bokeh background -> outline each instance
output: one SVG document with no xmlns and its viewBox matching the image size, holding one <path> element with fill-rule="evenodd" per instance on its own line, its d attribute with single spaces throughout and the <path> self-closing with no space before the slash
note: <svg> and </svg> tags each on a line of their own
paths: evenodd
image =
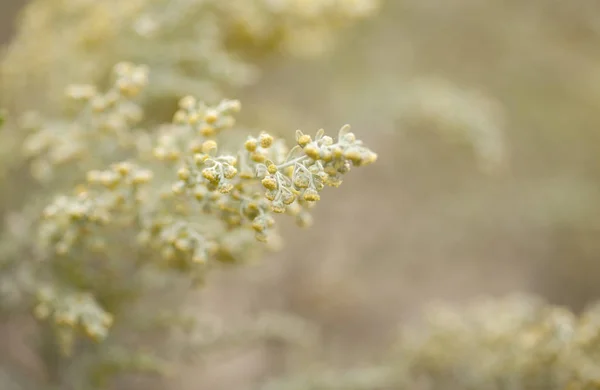
<svg viewBox="0 0 600 390">
<path fill-rule="evenodd" d="M 600 158 L 600 3 L 590 0 L 563 1 L 553 0 L 387 0 L 380 13 L 345 32 L 332 53 L 313 59 L 279 58 L 262 62 L 263 75 L 258 83 L 242 90 L 237 98 L 250 104 L 272 104 L 268 125 L 281 135 L 296 130 L 336 129 L 348 122 L 379 154 L 378 164 L 355 172 L 336 193 L 327 193 L 315 212 L 315 226 L 306 232 L 284 225 L 285 249 L 255 264 L 214 276 L 200 298 L 202 306 L 229 318 L 266 309 L 294 313 L 316 325 L 324 333 L 323 352 L 334 366 L 377 357 L 394 338 L 397 327 L 418 315 L 423 306 L 433 301 L 465 302 L 482 295 L 500 296 L 517 291 L 532 293 L 577 311 L 599 296 Z M 269 345 L 259 354 L 241 355 L 239 363 L 228 357 L 202 376 L 208 389 L 233 388 L 238 381 L 287 369 L 275 345 Z M 0 41 L 8 42 L 15 27 L 17 11 L 25 1 L 0 1 Z M 191 367 L 189 378 L 182 377 L 180 385 L 197 383 L 198 367 Z M 239 375 L 229 375 L 234 366 Z"/>
</svg>

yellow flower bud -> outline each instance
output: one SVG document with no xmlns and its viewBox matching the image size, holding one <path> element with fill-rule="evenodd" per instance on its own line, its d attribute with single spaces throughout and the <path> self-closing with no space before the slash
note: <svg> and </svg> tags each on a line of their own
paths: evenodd
<svg viewBox="0 0 600 390">
<path fill-rule="evenodd" d="M 205 115 L 204 117 L 204 121 L 209 124 L 213 124 L 214 123 L 218 120 L 219 116 L 218 112 L 214 110 L 208 110 Z"/>
<path fill-rule="evenodd" d="M 207 168 L 203 169 L 202 174 L 202 176 L 210 182 L 213 183 L 217 183 L 219 180 L 219 178 L 215 170 L 211 167 L 212 168 Z"/>
<path fill-rule="evenodd" d="M 303 195 L 304 200 L 311 202 L 314 202 L 320 200 L 320 196 L 317 191 L 311 188 L 307 188 L 309 189 L 306 189 Z"/>
<path fill-rule="evenodd" d="M 244 145 L 246 150 L 250 152 L 254 152 L 257 148 L 258 144 L 257 145 L 257 140 L 253 138 L 251 138 L 247 140 Z"/>
<path fill-rule="evenodd" d="M 309 143 L 311 144 L 306 145 L 303 150 L 304 150 L 305 154 L 314 160 L 318 160 L 320 156 L 319 152 L 319 148 L 313 143 Z"/>
<path fill-rule="evenodd" d="M 205 125 L 203 125 L 199 130 L 200 134 L 205 137 L 210 137 L 215 135 L 216 133 L 216 132 L 215 128 L 207 124 Z"/>
<path fill-rule="evenodd" d="M 188 180 L 190 176 L 190 172 L 188 168 L 186 167 L 182 167 L 178 170 L 177 174 L 180 180 Z"/>
<path fill-rule="evenodd" d="M 227 182 L 221 182 L 218 187 L 218 191 L 223 194 L 227 194 L 232 191 L 234 187 L 233 186 L 231 183 Z"/>
<path fill-rule="evenodd" d="M 233 179 L 237 174 L 237 169 L 231 165 L 226 165 L 224 168 L 224 177 L 227 179 Z"/>
<path fill-rule="evenodd" d="M 210 153 L 212 151 L 217 149 L 217 143 L 213 140 L 208 140 L 202 143 L 202 152 L 206 154 Z"/>
<path fill-rule="evenodd" d="M 344 153 L 344 157 L 349 160 L 353 162 L 355 164 L 360 164 L 362 157 L 361 151 L 355 148 L 348 148 Z"/>
<path fill-rule="evenodd" d="M 306 134 L 302 134 L 298 139 L 297 142 L 299 146 L 304 147 L 311 142 L 312 142 L 311 136 Z"/>
<path fill-rule="evenodd" d="M 273 137 L 267 133 L 263 133 L 259 135 L 259 140 L 261 147 L 265 148 L 269 148 L 272 145 L 273 141 Z"/>
<path fill-rule="evenodd" d="M 275 174 L 278 170 L 277 166 L 275 164 L 271 164 L 267 166 L 267 169 L 268 173 L 273 174 Z"/>
<path fill-rule="evenodd" d="M 284 206 L 283 202 L 278 201 L 274 201 L 271 205 L 271 210 L 275 213 L 276 213 L 280 214 L 285 213 L 286 209 L 285 204 Z"/>
<path fill-rule="evenodd" d="M 269 190 L 276 190 L 278 186 L 277 180 L 272 176 L 265 176 L 267 177 L 263 178 L 261 182 L 264 187 Z"/>
<path fill-rule="evenodd" d="M 252 161 L 260 163 L 264 162 L 266 160 L 266 156 L 263 154 L 259 152 L 253 152 L 250 157 Z"/>
</svg>

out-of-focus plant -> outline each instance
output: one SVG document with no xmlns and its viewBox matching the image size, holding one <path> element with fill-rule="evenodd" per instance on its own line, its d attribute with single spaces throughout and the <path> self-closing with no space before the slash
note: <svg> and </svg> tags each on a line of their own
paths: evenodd
<svg viewBox="0 0 600 390">
<path fill-rule="evenodd" d="M 591 390 L 600 388 L 598 360 L 600 331 L 600 318 L 598 304 L 592 305 L 579 316 L 565 308 L 548 304 L 539 298 L 523 295 L 514 295 L 504 298 L 484 298 L 464 308 L 454 308 L 448 304 L 432 305 L 425 311 L 422 324 L 402 327 L 399 342 L 384 361 L 341 372 L 316 370 L 302 377 L 286 378 L 263 387 L 267 389 L 396 389 L 400 390 L 417 389 L 429 390 L 446 389 L 469 390 L 473 389 L 508 390 L 549 389 Z"/>
<path fill-rule="evenodd" d="M 257 60 L 281 51 L 298 55 L 314 55 L 330 49 L 335 33 L 357 20 L 370 15 L 378 8 L 379 0 L 229 0 L 137 0 L 127 1 L 53 0 L 32 2 L 23 12 L 17 36 L 8 48 L 0 72 L 4 90 L 11 91 L 11 105 L 36 100 L 45 105 L 54 105 L 57 94 L 70 82 L 89 82 L 96 84 L 109 76 L 112 65 L 122 60 L 146 64 L 153 69 L 153 82 L 146 94 L 147 98 L 163 101 L 187 95 L 202 96 L 205 101 L 214 102 L 224 97 L 223 92 L 251 83 L 258 75 Z M 37 87 L 39 96 L 34 98 L 27 91 Z"/>
<path fill-rule="evenodd" d="M 499 104 L 481 93 L 457 87 L 444 80 L 430 78 L 418 80 L 403 91 L 398 100 L 398 118 L 402 128 L 410 128 L 414 126 L 431 129 L 447 139 L 455 142 L 470 144 L 474 151 L 479 169 L 489 173 L 496 172 L 504 168 L 508 162 L 507 149 L 504 132 L 504 116 Z"/>
<path fill-rule="evenodd" d="M 15 40 L 8 46 L 0 66 L 1 102 L 10 114 L 0 142 L 4 188 L 13 183 L 11 201 L 3 202 L 0 247 L 0 319 L 9 322 L 18 315 L 35 323 L 35 335 L 27 343 L 43 372 L 42 378 L 29 379 L 28 388 L 99 388 L 135 373 L 168 374 L 180 361 L 226 345 L 238 345 L 259 338 L 302 342 L 310 336 L 303 324 L 282 314 L 266 316 L 210 332 L 202 324 L 210 315 L 181 302 L 195 288 L 202 285 L 209 270 L 243 263 L 281 244 L 275 223 L 278 214 L 290 215 L 301 227 L 311 225 L 310 211 L 326 186 L 337 187 L 351 167 L 370 164 L 377 158 L 345 125 L 334 139 L 321 130 L 309 135 L 298 130 L 293 148 L 270 133 L 250 131 L 241 148 L 235 145 L 235 116 L 241 107 L 239 101 L 224 99 L 225 94 L 255 80 L 261 60 L 280 51 L 309 56 L 328 49 L 335 32 L 376 10 L 377 0 L 313 1 L 179 1 L 145 0 L 100 2 L 96 1 L 33 1 L 24 11 Z M 19 383 L 11 371 L 5 383 Z"/>
<path fill-rule="evenodd" d="M 72 85 L 66 94 L 78 109 L 58 121 L 39 120 L 26 138 L 23 147 L 31 163 L 33 176 L 51 193 L 58 192 L 43 210 L 39 223 L 35 207 L 25 210 L 20 217 L 28 221 L 27 235 L 10 226 L 3 238 L 5 266 L 25 271 L 29 283 L 16 283 L 9 294 L 23 298 L 22 306 L 33 305 L 34 315 L 49 329 L 44 341 L 51 352 L 46 363 L 54 379 L 62 383 L 61 355 L 71 360 L 81 344 L 81 335 L 97 342 L 106 339 L 114 323 L 123 320 L 125 329 L 147 317 L 138 313 L 127 321 L 137 304 L 157 289 L 153 278 L 171 274 L 181 275 L 195 283 L 203 282 L 206 271 L 221 264 L 238 263 L 250 258 L 257 248 L 256 240 L 278 245 L 274 214 L 290 214 L 300 226 L 310 225 L 309 209 L 318 201 L 325 186 L 339 187 L 342 175 L 354 167 L 375 162 L 376 155 L 364 146 L 345 125 L 335 140 L 319 130 L 314 138 L 297 130 L 295 147 L 290 148 L 266 132 L 248 137 L 241 150 L 218 153 L 220 134 L 235 125 L 234 115 L 241 109 L 238 100 L 224 100 L 216 106 L 208 106 L 190 96 L 182 99 L 172 122 L 146 134 L 135 127 L 143 119 L 143 109 L 134 101 L 148 82 L 148 67 L 121 62 L 114 68 L 114 85 L 103 93 L 91 85 Z M 153 371 L 161 366 L 145 360 L 136 363 L 123 356 L 125 368 Z M 92 375 L 96 385 L 106 380 Z M 60 189 L 71 187 L 75 190 L 65 193 Z"/>
</svg>

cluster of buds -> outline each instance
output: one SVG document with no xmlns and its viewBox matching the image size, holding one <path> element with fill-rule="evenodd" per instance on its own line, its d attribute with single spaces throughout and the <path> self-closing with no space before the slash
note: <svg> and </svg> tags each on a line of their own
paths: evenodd
<svg viewBox="0 0 600 390">
<path fill-rule="evenodd" d="M 397 354 L 396 370 L 405 387 L 411 388 L 424 381 L 432 388 L 445 388 L 451 385 L 463 389 L 491 388 L 496 389 L 565 389 L 574 390 L 597 389 L 600 381 L 598 358 L 600 354 L 600 311 L 598 305 L 588 308 L 579 317 L 564 307 L 549 305 L 534 297 L 517 295 L 502 299 L 485 299 L 460 310 L 444 305 L 427 310 L 425 324 L 417 329 L 405 328 Z"/>
<path fill-rule="evenodd" d="M 320 54 L 330 49 L 335 41 L 334 36 L 345 27 L 370 16 L 379 8 L 380 0 L 265 0 L 233 0 L 223 6 L 233 27 L 228 34 L 235 34 L 232 40 L 237 41 L 249 42 L 251 47 L 273 46 L 299 56 L 312 56 Z"/>
<path fill-rule="evenodd" d="M 257 137 L 249 136 L 244 144 L 244 148 L 235 155 L 218 153 L 218 143 L 196 128 L 196 138 L 188 139 L 190 156 L 182 159 L 178 149 L 176 155 L 180 162 L 177 174 L 179 180 L 172 186 L 172 193 L 178 196 L 186 195 L 197 200 L 203 213 L 211 214 L 227 224 L 227 230 L 250 228 L 259 241 L 268 241 L 270 236 L 275 237 L 273 213 L 286 213 L 295 217 L 300 226 L 310 225 L 310 216 L 307 211 L 320 199 L 320 194 L 325 186 L 338 187 L 341 183 L 341 176 L 350 171 L 352 166 L 362 166 L 374 162 L 377 156 L 352 134 L 348 125 L 339 130 L 337 142 L 325 134 L 324 130 L 319 130 L 314 138 L 297 130 L 295 147 L 289 150 L 282 140 L 275 140 L 272 135 L 262 131 Z M 217 124 L 224 102 L 215 109 L 202 107 L 203 113 L 215 111 L 214 120 Z M 158 150 L 165 151 L 165 145 L 161 143 Z M 232 107 L 227 101 L 225 107 Z M 166 153 L 160 153 L 161 158 Z"/>
<path fill-rule="evenodd" d="M 68 354 L 72 351 L 74 338 L 76 332 L 82 332 L 90 338 L 94 340 L 101 340 L 105 338 L 113 323 L 113 316 L 102 309 L 94 299 L 92 295 L 87 293 L 71 293 L 59 292 L 52 288 L 48 287 L 43 287 L 38 290 L 37 297 L 38 302 L 34 310 L 34 314 L 38 319 L 43 320 L 51 319 L 55 326 L 55 330 L 62 345 L 60 346 L 63 353 Z"/>
<path fill-rule="evenodd" d="M 44 122 L 43 126 L 32 125 L 31 133 L 24 141 L 24 154 L 32 159 L 32 174 L 40 180 L 50 180 L 53 176 L 53 167 L 69 163 L 80 162 L 88 158 L 89 150 L 93 148 L 96 154 L 113 155 L 117 146 L 124 147 L 136 146 L 136 138 L 132 128 L 141 121 L 143 117 L 141 108 L 133 100 L 148 83 L 148 69 L 144 66 L 135 66 L 129 63 L 119 63 L 113 69 L 114 83 L 106 93 L 100 93 L 94 85 L 72 85 L 67 88 L 67 98 L 78 107 L 74 120 L 70 121 Z"/>
<path fill-rule="evenodd" d="M 268 160 L 263 163 L 257 164 L 257 174 L 266 190 L 265 196 L 271 203 L 271 210 L 276 213 L 284 213 L 288 207 L 296 202 L 300 204 L 312 204 L 320 199 L 320 193 L 325 186 L 338 187 L 342 181 L 341 176 L 350 171 L 351 166 L 360 166 L 369 164 L 376 161 L 377 155 L 364 146 L 361 141 L 357 140 L 354 134 L 349 132 L 350 127 L 346 125 L 339 130 L 337 143 L 322 130 L 318 131 L 314 140 L 308 135 L 298 130 L 296 134 L 297 146 L 291 150 L 287 158 L 279 163 Z"/>
<path fill-rule="evenodd" d="M 45 245 L 53 246 L 57 254 L 66 255 L 74 245 L 82 240 L 93 250 L 101 250 L 105 247 L 102 235 L 92 234 L 94 229 L 112 223 L 119 222 L 123 219 L 128 220 L 139 213 L 139 206 L 144 200 L 144 192 L 140 191 L 140 186 L 149 182 L 152 178 L 152 172 L 138 167 L 134 164 L 129 162 L 124 162 L 111 165 L 109 170 L 99 171 L 95 170 L 88 172 L 87 179 L 89 185 L 77 187 L 75 196 L 59 196 L 43 210 L 43 222 L 40 228 L 41 240 Z"/>
<path fill-rule="evenodd" d="M 204 139 L 213 138 L 224 130 L 232 128 L 235 123 L 233 115 L 241 109 L 240 101 L 234 100 L 224 100 L 215 107 L 209 107 L 191 96 L 187 96 L 179 101 L 179 110 L 175 113 L 172 124 L 163 127 L 153 154 L 157 159 L 167 161 L 177 161 L 182 157 L 182 153 L 188 152 L 197 153 L 202 152 Z"/>
<path fill-rule="evenodd" d="M 242 261 L 252 256 L 252 251 L 259 247 L 256 241 L 267 243 L 267 248 L 278 247 L 280 240 L 275 224 L 275 215 L 284 213 L 295 218 L 299 226 L 308 226 L 312 220 L 308 210 L 320 199 L 322 190 L 327 186 L 339 187 L 343 175 L 353 166 L 362 166 L 376 161 L 376 156 L 344 126 L 335 141 L 320 129 L 314 138 L 298 131 L 294 148 L 288 148 L 284 141 L 264 132 L 249 137 L 235 153 L 222 152 L 218 135 L 235 124 L 234 114 L 241 109 L 237 100 L 225 100 L 215 106 L 208 106 L 189 96 L 182 99 L 171 123 L 159 127 L 157 132 L 147 137 L 155 137 L 154 143 L 128 150 L 137 154 L 104 170 L 87 170 L 87 183 L 78 187 L 73 196 L 60 196 L 44 209 L 39 240 L 44 254 L 58 261 L 68 261 L 80 251 L 94 251 L 98 258 L 109 259 L 113 253 L 110 239 L 137 238 L 137 252 L 151 254 L 147 259 L 133 262 L 152 263 L 185 273 L 193 281 L 201 283 L 207 270 L 217 263 Z M 93 130 L 99 130 L 98 123 L 107 115 L 119 112 L 119 107 L 137 94 L 147 79 L 146 68 L 123 63 L 115 67 L 116 83 L 107 94 L 97 95 L 94 88 L 81 86 L 71 91 L 72 98 L 86 102 L 84 113 L 92 112 L 88 122 Z M 89 151 L 83 167 L 97 166 L 102 161 L 115 158 L 114 147 L 121 137 L 121 132 L 111 132 L 113 153 L 102 150 L 102 144 L 87 145 Z M 124 127 L 131 130 L 132 121 L 125 121 Z M 127 137 L 135 138 L 135 134 L 129 131 Z M 147 160 L 149 150 L 154 158 Z"/>
</svg>

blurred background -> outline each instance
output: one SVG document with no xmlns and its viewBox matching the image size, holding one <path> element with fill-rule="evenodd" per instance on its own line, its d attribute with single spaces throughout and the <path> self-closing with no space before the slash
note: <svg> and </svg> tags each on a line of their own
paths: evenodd
<svg viewBox="0 0 600 390">
<path fill-rule="evenodd" d="M 214 276 L 200 300 L 225 318 L 266 309 L 293 313 L 317 325 L 323 332 L 329 362 L 341 365 L 379 355 L 394 338 L 397 327 L 417 315 L 424 304 L 434 301 L 464 302 L 482 295 L 500 296 L 517 291 L 532 293 L 577 311 L 598 298 L 600 201 L 600 3 L 590 0 L 565 1 L 551 0 L 387 0 L 379 13 L 346 31 L 331 53 L 306 61 L 284 56 L 263 61 L 261 80 L 232 96 L 252 105 L 271 105 L 267 126 L 279 134 L 292 134 L 297 127 L 311 133 L 320 127 L 334 130 L 348 122 L 380 156 L 377 164 L 352 173 L 339 190 L 326 193 L 315 212 L 315 227 L 304 232 L 284 223 L 285 248 L 261 262 Z M 6 0 L 0 1 L 0 41 L 8 42 L 15 27 L 17 11 L 26 1 Z M 229 387 L 230 360 L 225 368 L 210 370 L 215 379 L 212 389 Z M 270 369 L 277 370 L 277 354 L 271 351 Z M 256 119 L 245 109 L 241 121 Z"/>
</svg>

